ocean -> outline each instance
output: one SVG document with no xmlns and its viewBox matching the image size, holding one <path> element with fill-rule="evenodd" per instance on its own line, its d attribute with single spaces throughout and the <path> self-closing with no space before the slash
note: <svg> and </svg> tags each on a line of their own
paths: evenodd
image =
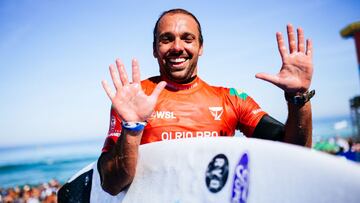
<svg viewBox="0 0 360 203">
<path fill-rule="evenodd" d="M 7 148 L 0 148 L 0 188 L 5 188 L 28 184 L 32 185 L 44 183 L 52 179 L 56 179 L 61 183 L 65 182 L 80 169 L 94 161 L 96 161 L 100 154 L 104 140 L 101 137 L 101 139 L 78 142 L 58 143 L 54 144 L 23 146 Z M 347 137 L 351 136 L 353 131 L 352 130 L 350 117 L 346 116 L 341 116 L 329 118 L 313 120 L 313 140 L 314 142 L 336 136 Z"/>
<path fill-rule="evenodd" d="M 61 183 L 63 183 L 71 177 L 75 173 L 82 168 L 97 159 L 101 152 L 103 140 L 92 140 L 90 141 L 73 143 L 71 142 L 67 143 L 55 144 L 41 145 L 23 146 L 7 148 L 0 148 L 0 188 L 5 188 L 27 184 L 33 185 L 47 182 L 53 178 L 57 180 Z"/>
</svg>

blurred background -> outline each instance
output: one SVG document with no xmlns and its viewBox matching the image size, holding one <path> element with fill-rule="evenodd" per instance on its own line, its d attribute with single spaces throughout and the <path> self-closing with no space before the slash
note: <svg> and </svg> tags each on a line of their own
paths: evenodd
<svg viewBox="0 0 360 203">
<path fill-rule="evenodd" d="M 77 171 L 99 157 L 108 128 L 110 107 L 110 102 L 101 86 L 101 80 L 105 79 L 109 80 L 108 65 L 114 62 L 116 58 L 122 58 L 130 74 L 131 58 L 139 59 L 143 79 L 158 74 L 158 65 L 152 54 L 152 33 L 155 22 L 163 11 L 173 8 L 184 8 L 195 14 L 201 23 L 204 37 L 204 52 L 199 61 L 199 76 L 210 84 L 242 89 L 254 98 L 264 110 L 284 123 L 287 116 L 287 107 L 281 90 L 269 83 L 256 79 L 255 74 L 259 72 L 277 73 L 281 65 L 281 61 L 277 48 L 275 33 L 279 31 L 286 33 L 286 24 L 291 23 L 296 27 L 300 26 L 304 29 L 306 38 L 311 38 L 314 45 L 314 72 L 312 89 L 316 89 L 316 96 L 311 100 L 313 109 L 313 148 L 353 160 L 360 160 L 356 153 L 359 149 L 358 140 L 356 99 L 360 92 L 359 67 L 356 54 L 355 37 L 350 32 L 342 36 L 339 32 L 353 23 L 360 21 L 360 0 L 314 0 L 292 1 L 287 0 L 273 1 L 243 1 L 239 0 L 217 1 L 173 1 L 159 0 L 147 1 L 143 0 L 125 1 L 110 0 L 105 2 L 84 0 L 73 1 L 27 0 L 1 0 L 0 6 L 0 182 L 1 194 L 7 194 L 6 188 L 17 188 L 24 191 L 24 186 L 41 185 L 44 198 Z M 348 29 L 357 30 L 356 26 Z M 353 98 L 352 108 L 350 102 Z"/>
</svg>

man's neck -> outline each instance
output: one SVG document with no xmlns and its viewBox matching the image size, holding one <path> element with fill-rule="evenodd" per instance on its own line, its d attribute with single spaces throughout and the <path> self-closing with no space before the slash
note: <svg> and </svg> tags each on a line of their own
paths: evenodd
<svg viewBox="0 0 360 203">
<path fill-rule="evenodd" d="M 178 82 L 171 80 L 170 81 L 167 77 L 161 76 L 161 79 L 167 82 L 167 87 L 168 87 L 174 90 L 186 90 L 191 89 L 197 86 L 198 86 L 199 80 L 200 80 L 196 75 L 187 80 L 186 81 Z"/>
</svg>

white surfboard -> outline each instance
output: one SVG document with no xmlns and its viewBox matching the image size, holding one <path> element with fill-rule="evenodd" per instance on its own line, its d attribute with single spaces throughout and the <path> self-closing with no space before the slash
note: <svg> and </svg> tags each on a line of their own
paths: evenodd
<svg viewBox="0 0 360 203">
<path fill-rule="evenodd" d="M 129 188 L 116 196 L 112 196 L 101 189 L 98 170 L 94 162 L 73 176 L 59 192 L 59 202 L 75 202 L 79 200 L 83 202 L 154 202 L 163 203 L 226 202 L 257 203 L 279 202 L 304 203 L 339 202 L 356 203 L 360 202 L 360 164 L 313 150 L 284 143 L 255 139 L 248 139 L 236 137 L 220 137 L 216 138 L 200 138 L 166 141 L 153 143 L 140 146 L 139 157 L 135 179 Z M 76 187 L 69 187 L 72 183 Z"/>
</svg>

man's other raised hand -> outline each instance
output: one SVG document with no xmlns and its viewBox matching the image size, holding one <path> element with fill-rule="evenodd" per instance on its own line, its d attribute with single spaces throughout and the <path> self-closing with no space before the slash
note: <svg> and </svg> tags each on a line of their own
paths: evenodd
<svg viewBox="0 0 360 203">
<path fill-rule="evenodd" d="M 282 61 L 282 66 L 279 72 L 275 75 L 264 73 L 257 73 L 255 77 L 269 82 L 277 86 L 283 90 L 288 93 L 303 93 L 307 91 L 311 85 L 311 81 L 313 73 L 313 68 L 312 57 L 313 51 L 312 44 L 311 40 L 307 39 L 306 42 L 306 48 L 305 45 L 304 33 L 301 27 L 297 29 L 297 44 L 296 41 L 293 25 L 289 24 L 287 26 L 287 31 L 289 47 L 289 51 L 287 50 L 282 34 L 279 32 L 276 33 L 277 42 Z"/>
<path fill-rule="evenodd" d="M 129 81 L 124 65 L 120 59 L 116 59 L 116 69 L 112 63 L 109 67 L 110 73 L 115 88 L 115 92 L 112 91 L 108 84 L 106 80 L 102 81 L 103 88 L 112 102 L 112 106 L 116 111 L 120 117 L 123 121 L 132 122 L 141 122 L 147 120 L 151 115 L 153 111 L 157 101 L 158 97 L 163 89 L 164 89 L 167 83 L 163 81 L 158 84 L 150 96 L 146 95 L 143 91 L 141 87 L 140 72 L 138 61 L 135 59 L 132 60 L 132 82 Z"/>
</svg>

